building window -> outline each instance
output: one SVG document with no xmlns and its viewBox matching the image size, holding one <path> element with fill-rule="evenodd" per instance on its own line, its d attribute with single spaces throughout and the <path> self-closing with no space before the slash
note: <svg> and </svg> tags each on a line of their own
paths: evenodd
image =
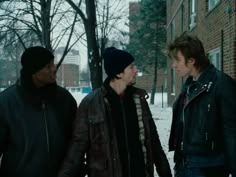
<svg viewBox="0 0 236 177">
<path fill-rule="evenodd" d="M 166 92 L 168 82 L 167 78 L 165 78 L 164 81 L 164 89 Z"/>
<path fill-rule="evenodd" d="M 182 20 L 182 31 L 184 31 L 185 27 L 186 18 L 185 13 L 185 9 L 183 3 L 181 7 L 182 11 L 182 18 L 181 16 Z"/>
<path fill-rule="evenodd" d="M 171 24 L 171 40 L 174 40 L 175 38 L 175 30 L 176 32 L 175 24 L 175 20 L 173 20 Z"/>
<path fill-rule="evenodd" d="M 212 10 L 220 1 L 221 0 L 208 0 L 208 11 Z"/>
<path fill-rule="evenodd" d="M 171 70 L 171 94 L 174 95 L 175 95 L 176 91 L 176 74 L 174 70 L 172 68 Z"/>
<path fill-rule="evenodd" d="M 222 70 L 222 66 L 221 53 L 220 48 L 215 48 L 217 49 L 210 50 L 209 53 L 209 59 L 211 62 L 217 69 Z"/>
<path fill-rule="evenodd" d="M 190 29 L 191 29 L 196 26 L 197 15 L 196 4 L 197 6 L 196 2 L 198 1 L 194 0 L 190 0 L 190 24 L 189 25 Z"/>
</svg>

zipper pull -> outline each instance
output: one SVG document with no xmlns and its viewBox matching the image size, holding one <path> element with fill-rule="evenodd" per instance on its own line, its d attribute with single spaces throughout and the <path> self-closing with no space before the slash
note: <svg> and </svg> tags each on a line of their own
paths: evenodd
<svg viewBox="0 0 236 177">
<path fill-rule="evenodd" d="M 42 101 L 42 109 L 44 110 L 46 107 L 45 103 L 46 102 Z"/>
<path fill-rule="evenodd" d="M 209 92 L 210 89 L 213 83 L 214 82 L 209 82 L 209 84 L 207 86 L 207 90 L 205 91 Z"/>
<path fill-rule="evenodd" d="M 212 152 L 214 149 L 214 142 L 212 141 L 211 146 Z"/>
<path fill-rule="evenodd" d="M 208 112 L 210 112 L 210 104 L 208 104 Z"/>
<path fill-rule="evenodd" d="M 181 143 L 181 151 L 183 151 L 183 140 Z"/>
<path fill-rule="evenodd" d="M 205 133 L 205 138 L 207 142 L 208 139 L 208 133 Z"/>
</svg>

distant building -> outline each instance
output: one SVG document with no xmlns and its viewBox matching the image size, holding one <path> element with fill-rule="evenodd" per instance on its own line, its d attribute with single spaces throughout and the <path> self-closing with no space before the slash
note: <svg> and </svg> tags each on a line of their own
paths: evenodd
<svg viewBox="0 0 236 177">
<path fill-rule="evenodd" d="M 167 0 L 167 40 L 168 42 L 175 39 L 175 37 L 181 34 L 182 32 L 187 31 L 198 36 L 203 43 L 207 54 L 212 63 L 219 69 L 223 71 L 228 74 L 236 80 L 236 12 L 235 14 L 236 6 L 236 0 L 229 0 L 225 1 L 221 0 L 209 0 L 205 1 L 197 0 Z M 168 103 L 171 105 L 180 91 L 183 81 L 184 83 L 185 78 L 181 78 L 177 76 L 171 67 L 171 64 L 169 60 L 168 67 Z"/>
<path fill-rule="evenodd" d="M 80 58 L 79 51 L 75 50 L 71 50 L 65 57 L 61 65 L 58 70 L 57 75 L 57 80 L 58 84 L 64 87 L 79 87 L 80 85 Z M 59 62 L 63 53 L 63 48 L 59 48 L 59 49 L 55 51 L 55 55 L 57 63 Z"/>
<path fill-rule="evenodd" d="M 18 78 L 19 78 L 21 66 L 20 61 L 20 57 L 19 57 L 22 52 L 23 51 L 19 48 L 16 48 L 14 51 L 6 50 L 5 51 L 3 47 L 0 47 L 0 88 L 6 88 L 15 83 Z"/>
</svg>

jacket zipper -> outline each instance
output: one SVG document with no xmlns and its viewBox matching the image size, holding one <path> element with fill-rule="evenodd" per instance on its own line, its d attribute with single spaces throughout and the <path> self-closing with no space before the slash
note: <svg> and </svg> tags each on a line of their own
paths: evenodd
<svg viewBox="0 0 236 177">
<path fill-rule="evenodd" d="M 46 113 L 46 106 L 44 102 L 42 102 L 43 116 L 45 127 L 46 137 L 47 149 L 48 155 L 48 159 L 50 159 L 49 154 L 50 156 L 50 149 L 49 140 L 48 127 Z"/>
<path fill-rule="evenodd" d="M 108 136 L 110 140 L 110 143 L 109 143 L 112 148 L 114 145 L 112 141 L 113 141 L 112 139 L 112 137 L 113 139 L 112 134 L 114 134 L 114 130 L 113 128 L 112 121 L 108 119 L 105 121 L 109 121 L 108 122 L 107 130 L 109 131 Z M 112 117 L 111 113 L 111 109 L 107 98 L 105 96 L 104 99 L 105 105 L 108 111 L 108 115 L 109 113 L 108 117 Z M 112 149 L 111 147 L 112 151 L 112 160 L 115 161 L 116 159 L 114 151 L 113 147 Z M 111 164 L 113 169 L 112 172 L 113 176 L 115 176 L 114 168 L 115 169 L 114 163 Z M 111 126 L 109 129 L 109 125 Z"/>
<path fill-rule="evenodd" d="M 125 136 L 125 142 L 127 151 L 128 165 L 128 177 L 131 177 L 131 173 L 130 160 L 130 156 L 129 149 L 128 140 L 127 129 L 127 125 L 125 119 L 126 118 L 124 108 L 123 102 L 124 101 L 120 100 L 122 113 L 123 122 L 124 126 Z"/>
<path fill-rule="evenodd" d="M 185 124 L 185 109 L 192 100 L 193 100 L 203 92 L 206 90 L 205 88 L 203 89 L 196 95 L 190 100 L 188 101 L 187 99 L 187 104 L 184 106 L 183 111 L 183 132 L 181 146 L 181 151 L 185 150 L 184 149 L 184 138 Z"/>
</svg>

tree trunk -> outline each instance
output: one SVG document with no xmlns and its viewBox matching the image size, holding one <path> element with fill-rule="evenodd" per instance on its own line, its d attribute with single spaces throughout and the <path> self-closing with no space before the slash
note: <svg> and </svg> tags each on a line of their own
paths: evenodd
<svg viewBox="0 0 236 177">
<path fill-rule="evenodd" d="M 96 38 L 96 14 L 95 1 L 93 0 L 87 0 L 86 3 L 86 9 L 88 17 L 88 19 L 86 22 L 85 28 L 87 37 L 88 57 L 88 62 L 90 70 L 92 88 L 95 89 L 101 86 L 102 84 L 102 60 L 99 54 L 99 50 Z"/>
<path fill-rule="evenodd" d="M 45 47 L 50 50 L 52 50 L 50 35 L 51 29 L 50 16 L 51 0 L 45 1 L 47 0 L 41 0 L 41 9 L 42 25 L 42 42 Z"/>
<path fill-rule="evenodd" d="M 156 87 L 157 83 L 157 71 L 158 63 L 157 54 L 156 55 L 154 63 L 154 71 L 153 76 L 154 74 L 153 79 L 153 84 L 151 93 L 150 104 L 154 104 L 155 103 L 154 99 L 155 100 Z M 155 52 L 157 53 L 157 51 Z"/>
</svg>

